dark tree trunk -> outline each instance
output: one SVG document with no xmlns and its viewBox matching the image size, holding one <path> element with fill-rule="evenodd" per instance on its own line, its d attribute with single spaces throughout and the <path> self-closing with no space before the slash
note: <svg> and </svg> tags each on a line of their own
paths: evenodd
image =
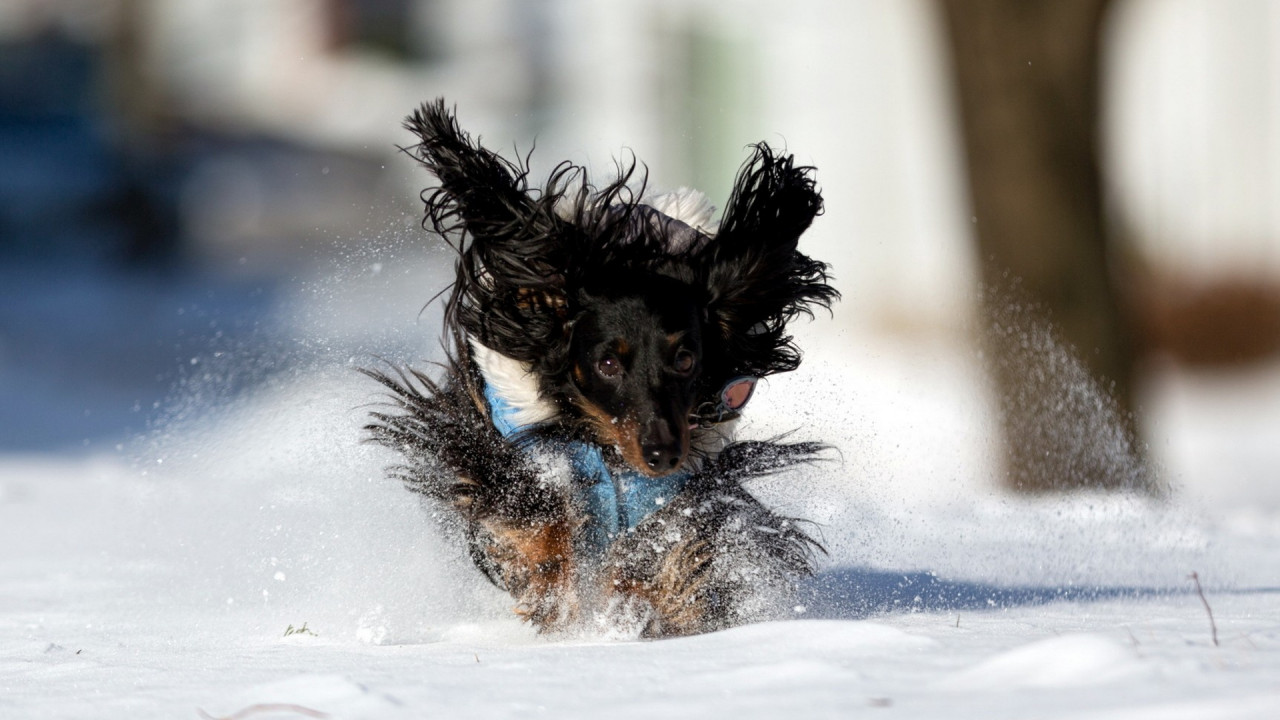
<svg viewBox="0 0 1280 720">
<path fill-rule="evenodd" d="M 1041 314 L 1104 390 L 1114 400 L 1107 423 L 1122 435 L 1132 456 L 1131 381 L 1133 361 L 1130 339 L 1109 266 L 1097 154 L 1100 31 L 1107 0 L 940 0 L 951 39 L 984 291 L 985 316 L 990 324 L 984 341 L 1001 401 L 1007 479 L 1014 488 L 1030 490 L 1129 486 L 1136 480 L 1117 470 L 1112 458 L 1089 457 L 1102 451 L 1078 426 L 1100 421 L 1086 408 L 1062 407 L 1065 396 L 1079 393 L 1072 380 L 1050 366 L 1059 360 L 1025 325 L 1030 314 Z"/>
</svg>

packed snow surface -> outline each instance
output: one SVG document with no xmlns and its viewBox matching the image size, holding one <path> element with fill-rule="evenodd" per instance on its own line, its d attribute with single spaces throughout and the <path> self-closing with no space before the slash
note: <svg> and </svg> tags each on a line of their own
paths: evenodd
<svg viewBox="0 0 1280 720">
<path fill-rule="evenodd" d="M 395 457 L 361 442 L 364 417 L 380 393 L 354 366 L 434 356 L 434 307 L 413 320 L 431 285 L 371 263 L 320 285 L 301 284 L 284 303 L 283 343 L 208 348 L 189 359 L 182 384 L 147 431 L 106 450 L 0 455 L 0 718 L 393 718 L 914 717 L 1195 719 L 1280 717 L 1280 418 L 1280 366 L 1222 378 L 1168 370 L 1157 374 L 1146 410 L 1152 456 L 1172 490 L 1167 497 L 1087 493 L 1038 497 L 1009 495 L 996 480 L 991 412 L 976 353 L 960 341 L 892 341 L 821 319 L 800 329 L 809 354 L 800 371 L 761 383 L 741 435 L 823 440 L 835 448 L 827 462 L 753 486 L 762 500 L 809 521 L 828 551 L 818 574 L 774 621 L 688 638 L 643 642 L 604 634 L 541 638 L 510 613 L 511 600 L 485 583 L 433 525 L 430 511 L 382 474 Z"/>
</svg>

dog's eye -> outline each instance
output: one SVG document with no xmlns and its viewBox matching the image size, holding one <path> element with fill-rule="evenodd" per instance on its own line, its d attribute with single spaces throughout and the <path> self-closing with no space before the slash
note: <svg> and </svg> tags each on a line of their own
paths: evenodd
<svg viewBox="0 0 1280 720">
<path fill-rule="evenodd" d="M 685 374 L 691 372 L 695 366 L 696 360 L 694 354 L 690 351 L 685 349 L 681 349 L 674 355 L 672 366 L 679 373 Z"/>
<path fill-rule="evenodd" d="M 596 362 L 597 371 L 604 377 L 608 378 L 612 378 L 616 377 L 622 373 L 622 366 L 618 358 L 612 355 L 606 355 Z"/>
</svg>

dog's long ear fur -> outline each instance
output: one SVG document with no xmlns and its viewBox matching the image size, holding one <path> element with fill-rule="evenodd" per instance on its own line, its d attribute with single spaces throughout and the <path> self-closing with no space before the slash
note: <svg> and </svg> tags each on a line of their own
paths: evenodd
<svg viewBox="0 0 1280 720">
<path fill-rule="evenodd" d="M 421 106 L 404 124 L 421 142 L 406 150 L 439 179 L 439 186 L 424 191 L 425 223 L 452 243 L 459 253 L 457 278 L 445 309 L 457 322 L 452 324 L 506 355 L 529 363 L 541 358 L 562 334 L 565 298 L 563 290 L 564 234 L 574 230 L 557 216 L 555 207 L 578 168 L 569 165 L 558 168 L 546 190 L 536 194 L 529 193 L 526 167 L 504 159 L 481 146 L 460 128 L 453 112 L 439 99 Z"/>
<path fill-rule="evenodd" d="M 793 156 L 778 156 L 762 142 L 739 172 L 717 236 L 705 249 L 705 267 L 711 325 L 718 328 L 732 374 L 760 377 L 797 368 L 801 354 L 786 331 L 787 323 L 800 314 L 812 315 L 813 306 L 828 308 L 840 295 L 828 282 L 827 265 L 797 251 L 798 239 L 822 210 L 822 200 L 809 167 L 795 166 Z"/>
</svg>

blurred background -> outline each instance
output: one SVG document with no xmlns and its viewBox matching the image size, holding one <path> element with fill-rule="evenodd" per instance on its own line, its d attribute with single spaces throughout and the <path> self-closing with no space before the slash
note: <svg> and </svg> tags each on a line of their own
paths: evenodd
<svg viewBox="0 0 1280 720">
<path fill-rule="evenodd" d="M 1280 350 L 1280 3 L 1269 0 L 795 0 L 8 0 L 0 5 L 0 451 L 26 453 L 106 452 L 153 426 L 177 403 L 198 407 L 189 378 L 221 398 L 267 384 L 292 361 L 311 355 L 422 354 L 435 347 L 434 332 L 406 333 L 416 311 L 440 288 L 449 260 L 419 228 L 419 190 L 430 181 L 396 146 L 411 141 L 399 122 L 418 102 L 441 95 L 456 104 L 462 124 L 508 158 L 531 150 L 534 179 L 564 158 L 588 165 L 600 179 L 630 152 L 649 166 L 651 188 L 698 187 L 721 205 L 749 143 L 765 140 L 816 166 L 828 210 L 805 237 L 805 250 L 831 264 L 844 300 L 820 330 L 829 354 L 872 337 L 961 353 L 988 324 L 991 285 L 1005 281 L 1057 326 L 1147 441 L 1160 442 L 1142 419 L 1154 393 L 1169 398 L 1170 378 L 1199 378 L 1271 405 Z M 993 362 L 996 387 L 1013 383 Z M 210 362 L 224 352 L 241 358 L 232 364 Z M 1250 452 L 1275 454 L 1264 437 Z"/>
</svg>

